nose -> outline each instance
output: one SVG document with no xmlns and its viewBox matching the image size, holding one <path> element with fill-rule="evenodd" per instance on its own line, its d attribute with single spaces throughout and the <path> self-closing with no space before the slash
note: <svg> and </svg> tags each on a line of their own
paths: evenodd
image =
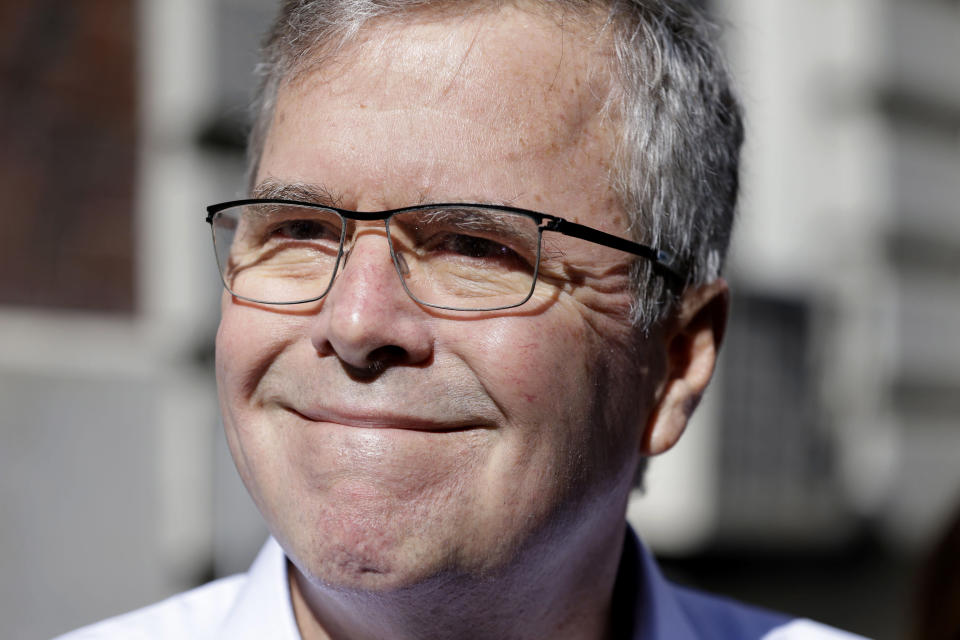
<svg viewBox="0 0 960 640">
<path fill-rule="evenodd" d="M 431 357 L 433 345 L 432 319 L 404 290 L 390 256 L 387 239 L 382 229 L 378 232 L 358 233 L 313 323 L 311 337 L 314 347 L 320 355 L 336 355 L 352 374 L 361 377 L 374 377 L 390 366 L 420 364 Z"/>
</svg>

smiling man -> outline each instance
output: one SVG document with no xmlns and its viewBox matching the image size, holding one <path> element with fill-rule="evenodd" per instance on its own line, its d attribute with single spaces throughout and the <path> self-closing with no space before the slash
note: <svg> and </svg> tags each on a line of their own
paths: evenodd
<svg viewBox="0 0 960 640">
<path fill-rule="evenodd" d="M 679 589 L 666 582 L 625 523 L 626 500 L 645 458 L 666 451 L 677 441 L 711 376 L 727 312 L 727 288 L 720 276 L 736 200 L 740 115 L 702 18 L 684 3 L 638 0 L 481 2 L 412 0 L 286 1 L 267 42 L 259 118 L 251 139 L 251 197 L 208 208 L 225 289 L 217 345 L 217 375 L 226 436 L 240 475 L 273 534 L 250 571 L 80 632 L 80 637 L 419 638 L 841 638 L 846 634 Z"/>
</svg>

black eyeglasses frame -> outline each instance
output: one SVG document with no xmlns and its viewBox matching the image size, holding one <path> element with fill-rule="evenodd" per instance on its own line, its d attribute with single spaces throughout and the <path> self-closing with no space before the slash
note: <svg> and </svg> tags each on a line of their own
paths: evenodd
<svg viewBox="0 0 960 640">
<path fill-rule="evenodd" d="M 654 271 L 664 278 L 672 290 L 681 291 L 687 280 L 674 265 L 674 256 L 669 252 L 613 235 L 603 231 L 549 214 L 505 205 L 474 203 L 433 203 L 410 206 L 376 212 L 358 212 L 313 202 L 275 198 L 248 198 L 234 200 L 208 205 L 205 221 L 213 227 L 214 217 L 221 211 L 234 207 L 261 204 L 293 205 L 335 212 L 344 219 L 358 221 L 387 221 L 396 214 L 446 207 L 468 207 L 472 209 L 507 212 L 526 216 L 534 220 L 538 228 L 537 271 L 539 267 L 543 231 L 550 231 L 635 255 L 650 261 Z M 331 283 L 322 294 L 314 298 L 292 302 L 267 302 L 236 296 L 242 299 L 262 304 L 281 305 L 309 303 L 324 298 L 333 282 L 331 278 Z M 492 309 L 483 309 L 474 311 L 492 311 L 518 307 L 529 300 L 535 287 L 537 272 L 534 272 L 534 284 L 526 298 L 518 303 Z M 417 303 L 431 307 L 457 311 L 461 309 L 428 303 L 418 299 L 409 291 L 401 277 L 401 283 L 408 294 Z M 338 264 L 342 256 L 344 242 L 341 237 L 340 250 L 337 259 Z M 234 295 L 229 286 L 224 280 L 224 287 Z M 392 258 L 396 265 L 397 257 L 393 254 Z"/>
</svg>

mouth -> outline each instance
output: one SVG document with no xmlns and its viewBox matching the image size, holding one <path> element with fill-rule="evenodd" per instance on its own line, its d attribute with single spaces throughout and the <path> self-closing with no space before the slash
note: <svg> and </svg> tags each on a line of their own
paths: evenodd
<svg viewBox="0 0 960 640">
<path fill-rule="evenodd" d="M 346 427 L 372 429 L 391 429 L 437 433 L 450 433 L 480 429 L 490 429 L 495 426 L 489 421 L 473 417 L 454 419 L 438 420 L 434 418 L 407 414 L 376 411 L 350 411 L 334 410 L 326 407 L 306 409 L 282 404 L 283 409 L 308 422 L 334 424 Z"/>
</svg>

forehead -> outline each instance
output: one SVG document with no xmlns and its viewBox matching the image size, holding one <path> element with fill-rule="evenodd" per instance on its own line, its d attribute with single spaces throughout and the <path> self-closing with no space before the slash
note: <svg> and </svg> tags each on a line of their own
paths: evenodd
<svg viewBox="0 0 960 640">
<path fill-rule="evenodd" d="M 523 9 L 507 3 L 464 14 L 443 13 L 428 9 L 370 20 L 347 45 L 333 52 L 321 51 L 294 76 L 294 85 L 302 83 L 325 84 L 333 95 L 365 88 L 377 91 L 384 102 L 394 103 L 417 98 L 441 108 L 455 103 L 465 92 L 493 90 L 475 103 L 475 113 L 486 111 L 490 103 L 518 107 L 544 107 L 540 116 L 551 110 L 561 117 L 572 110 L 593 114 L 607 94 L 609 47 L 605 33 L 584 16 L 551 15 L 543 9 Z M 509 85 L 510 92 L 498 91 Z"/>
<path fill-rule="evenodd" d="M 416 192 L 415 200 L 495 200 L 537 209 L 544 190 L 566 186 L 589 191 L 595 199 L 610 201 L 609 159 L 613 147 L 605 106 L 608 93 L 608 47 L 603 35 L 582 19 L 562 20 L 509 5 L 464 16 L 440 16 L 423 12 L 400 18 L 379 19 L 365 26 L 355 40 L 282 86 L 260 169 L 278 179 L 311 181 L 303 167 L 324 168 L 323 186 L 336 193 L 373 187 L 393 206 L 411 205 L 411 191 Z M 362 160 L 380 183 L 361 185 L 355 171 L 345 182 L 322 156 L 333 147 Z M 577 219 L 580 213 L 563 208 L 549 212 Z M 381 193 L 394 188 L 403 193 Z"/>
</svg>

